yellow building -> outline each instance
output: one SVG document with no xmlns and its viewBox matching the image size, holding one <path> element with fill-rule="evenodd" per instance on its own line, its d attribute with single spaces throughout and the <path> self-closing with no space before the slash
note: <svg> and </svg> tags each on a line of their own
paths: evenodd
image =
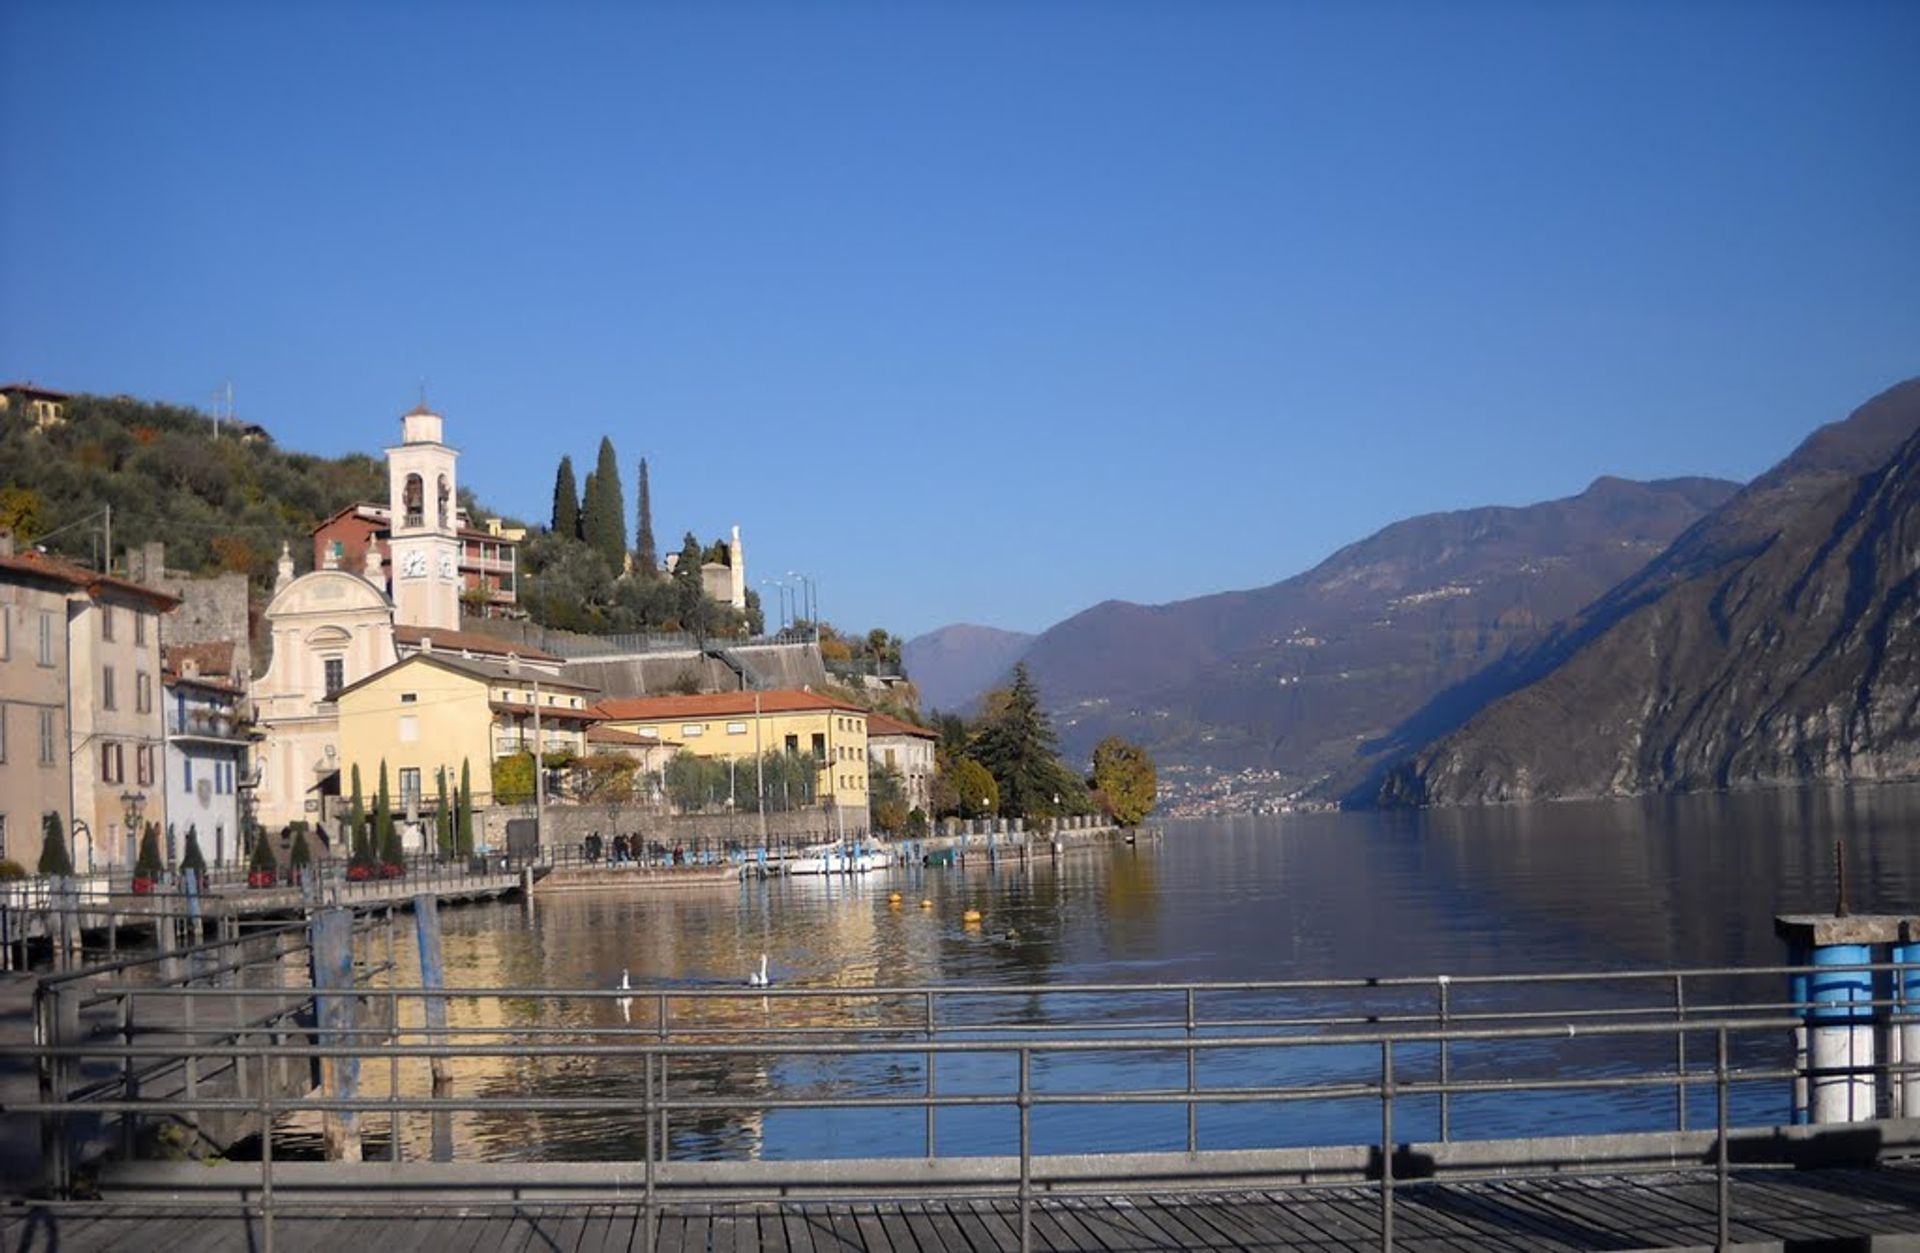
<svg viewBox="0 0 1920 1253">
<path fill-rule="evenodd" d="M 802 688 L 778 690 L 610 699 L 603 700 L 589 710 L 600 725 L 630 732 L 649 740 L 678 741 L 681 749 L 704 757 L 745 758 L 776 751 L 810 755 L 818 765 L 817 795 L 821 802 L 864 811 L 868 803 L 867 711 Z"/>
<path fill-rule="evenodd" d="M 430 813 L 437 799 L 436 771 L 446 769 L 449 793 L 457 785 L 463 762 L 469 766 L 476 810 L 494 804 L 494 760 L 535 749 L 534 712 L 539 707 L 541 751 L 585 753 L 588 704 L 594 690 L 521 665 L 513 658 L 498 662 L 428 651 L 418 652 L 337 692 L 343 793 L 350 792 L 353 767 L 358 765 L 363 797 L 371 801 L 382 761 L 387 764 L 396 814 Z"/>
</svg>

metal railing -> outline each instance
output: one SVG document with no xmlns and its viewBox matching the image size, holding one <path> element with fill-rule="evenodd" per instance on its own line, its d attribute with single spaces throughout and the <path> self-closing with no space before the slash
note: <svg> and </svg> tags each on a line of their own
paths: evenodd
<svg viewBox="0 0 1920 1253">
<path fill-rule="evenodd" d="M 390 1156 L 400 1159 L 403 1117 L 533 1113 L 640 1119 L 643 1220 L 650 1246 L 660 1207 L 720 1194 L 734 1200 L 777 1200 L 809 1187 L 823 1200 L 905 1194 L 939 1186 L 949 1195 L 1016 1196 L 1022 1249 L 1029 1247 L 1035 1198 L 1233 1186 L 1234 1180 L 1367 1182 L 1377 1187 L 1382 1248 L 1394 1247 L 1396 1191 L 1417 1180 L 1510 1174 L 1513 1163 L 1488 1156 L 1484 1128 L 1458 1127 L 1461 1100 L 1480 1110 L 1544 1094 L 1672 1093 L 1673 1122 L 1660 1147 L 1589 1143 L 1582 1158 L 1533 1163 L 1554 1174 L 1668 1169 L 1683 1155 L 1713 1167 L 1720 1243 L 1730 1236 L 1733 1142 L 1747 1163 L 1819 1134 L 1764 1117 L 1808 1071 L 1793 1064 L 1788 1043 L 1813 1003 L 1735 994 L 1732 985 L 1761 978 L 1780 988 L 1800 967 L 1215 983 L 829 988 L 444 988 L 398 986 L 390 915 L 385 962 L 368 953 L 367 973 L 387 972 L 387 984 L 359 991 L 388 1005 L 386 1022 L 338 1031 L 324 1043 L 312 1028 L 239 1039 L 231 1027 L 171 1029 L 166 1043 L 142 1043 L 131 1027 L 118 1039 L 0 1051 L 31 1056 L 54 1073 L 39 1100 L 0 1108 L 59 1121 L 82 1112 L 141 1119 L 189 1111 L 253 1114 L 263 1129 L 256 1180 L 235 1201 L 260 1219 L 269 1249 L 278 1189 L 274 1121 L 286 1115 L 388 1116 Z M 765 1120 L 788 1112 L 920 1110 L 925 1136 L 915 1153 L 855 1164 L 695 1161 L 676 1154 L 671 1129 L 685 1119 Z M 402 1066 L 454 1058 L 623 1064 L 639 1079 L 584 1096 L 408 1091 Z M 1375 1132 L 1300 1155 L 1279 1141 L 1227 1150 L 1202 1138 L 1201 1110 L 1371 1103 Z M 1065 1155 L 1035 1151 L 1036 1121 L 1051 1112 L 1096 1106 L 1165 1110 L 1185 1124 L 1183 1152 L 1110 1154 L 1091 1144 Z M 256 1095 L 155 1099 L 65 1089 L 56 1076 L 85 1057 L 147 1067 L 224 1065 L 259 1076 Z M 388 1062 L 386 1095 L 275 1096 L 270 1068 L 286 1059 Z M 614 1003 L 623 1022 L 427 1023 L 429 1002 Z M 937 1122 L 945 1112 L 1003 1110 L 1016 1122 L 1016 1152 L 984 1160 L 942 1154 Z M 841 1063 L 869 1068 L 865 1086 L 786 1084 L 750 1097 L 711 1081 L 713 1066 L 743 1065 L 758 1074 Z M 120 998 L 205 1004 L 258 991 L 188 985 L 75 984 L 94 1005 Z M 1886 1089 L 1920 1068 L 1916 1059 L 1812 1073 L 1813 1081 L 1869 1075 Z M 360 1205 L 368 1177 L 347 1173 L 329 1183 L 303 1177 L 300 1196 L 338 1188 L 330 1203 Z M 1080 1060 L 1122 1057 L 1094 1087 L 1053 1081 Z M 1881 1150 L 1920 1150 L 1920 1123 L 1879 1125 Z M 1904 1001 L 1856 1002 L 1890 1028 L 1920 1022 Z M 1553 1048 L 1600 1045 L 1610 1059 L 1600 1066 L 1555 1060 Z M 1711 1130 L 1689 1128 L 1690 1096 L 1712 1095 Z M 1003 1061 L 1011 1077 L 988 1085 L 968 1062 Z M 1438 1128 L 1435 1142 L 1410 1144 L 1409 1120 Z M 1296 1064 L 1310 1050 L 1334 1050 L 1339 1064 Z M 1888 974 L 1904 966 L 1821 967 Z M 1069 1001 L 1059 1017 L 1040 1007 L 1056 997 Z"/>
</svg>

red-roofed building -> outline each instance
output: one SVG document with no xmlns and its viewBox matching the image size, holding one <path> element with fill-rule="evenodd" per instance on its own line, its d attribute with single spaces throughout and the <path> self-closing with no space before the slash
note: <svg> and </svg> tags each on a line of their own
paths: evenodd
<svg viewBox="0 0 1920 1253">
<path fill-rule="evenodd" d="M 478 616 L 511 616 L 517 604 L 517 550 L 525 530 L 506 526 L 499 518 L 489 518 L 476 528 L 464 508 L 454 510 L 459 548 L 458 569 L 467 611 Z M 315 569 L 338 568 L 360 573 L 366 569 L 368 551 L 377 551 L 381 560 L 377 568 L 383 581 L 392 577 L 391 512 L 388 506 L 364 502 L 346 506 L 318 524 L 312 532 Z"/>
<path fill-rule="evenodd" d="M 905 793 L 908 809 L 919 808 L 924 813 L 931 814 L 931 787 L 936 774 L 936 747 L 939 737 L 936 731 L 874 712 L 868 715 L 867 730 L 869 753 L 875 768 L 889 767 L 899 774 Z"/>
</svg>

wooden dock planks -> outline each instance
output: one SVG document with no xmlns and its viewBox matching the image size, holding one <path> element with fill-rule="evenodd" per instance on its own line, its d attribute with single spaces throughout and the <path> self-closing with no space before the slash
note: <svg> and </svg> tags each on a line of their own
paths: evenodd
<svg viewBox="0 0 1920 1253">
<path fill-rule="evenodd" d="M 1019 1202 L 1002 1195 L 988 1199 L 673 1205 L 646 1214 L 633 1202 L 554 1204 L 391 1213 L 305 1208 L 275 1215 L 275 1253 L 367 1249 L 399 1253 L 643 1253 L 650 1222 L 655 1253 L 1009 1253 L 1019 1248 Z M 1718 1192 L 1712 1172 L 1408 1184 L 1395 1195 L 1395 1247 L 1415 1253 L 1448 1250 L 1526 1251 L 1685 1247 L 1713 1243 Z M 1378 1191 L 1360 1185 L 1277 1192 L 1232 1192 L 1148 1197 L 1036 1196 L 1030 1211 L 1034 1249 L 1042 1252 L 1260 1249 L 1324 1253 L 1381 1248 Z M 1891 1168 L 1736 1172 L 1732 1182 L 1734 1240 L 1775 1243 L 1920 1235 L 1920 1170 Z M 88 1206 L 26 1206 L 0 1211 L 0 1251 L 79 1253 L 132 1247 L 162 1253 L 224 1253 L 261 1247 L 260 1219 L 230 1209 L 203 1213 L 109 1202 Z"/>
</svg>

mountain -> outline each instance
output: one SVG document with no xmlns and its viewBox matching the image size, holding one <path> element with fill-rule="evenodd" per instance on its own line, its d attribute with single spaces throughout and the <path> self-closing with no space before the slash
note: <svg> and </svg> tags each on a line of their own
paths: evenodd
<svg viewBox="0 0 1920 1253">
<path fill-rule="evenodd" d="M 965 709 L 1013 667 L 1034 637 L 1029 634 L 970 624 L 954 624 L 917 636 L 905 643 L 902 654 L 903 667 L 919 687 L 924 708 L 957 711 Z"/>
<path fill-rule="evenodd" d="M 1063 749 L 1081 757 L 1106 733 L 1142 741 L 1165 764 L 1268 771 L 1273 791 L 1284 794 L 1349 771 L 1387 749 L 1389 733 L 1430 701 L 1501 659 L 1538 643 L 1554 625 L 1633 572 L 1739 489 L 1736 484 L 1697 477 L 1644 483 L 1602 477 L 1577 496 L 1523 507 L 1486 507 L 1404 520 L 1339 551 L 1311 571 L 1271 586 L 1155 606 L 1110 601 L 1062 622 L 1035 639 L 1024 656 L 1061 730 Z"/>
<path fill-rule="evenodd" d="M 1504 695 L 1391 771 L 1379 794 L 1385 803 L 1479 803 L 1772 785 L 1920 777 L 1915 708 L 1920 696 L 1920 659 L 1915 659 L 1915 570 L 1920 551 L 1920 379 L 1883 392 L 1842 422 L 1830 424 L 1570 623 L 1533 680 Z"/>
</svg>

